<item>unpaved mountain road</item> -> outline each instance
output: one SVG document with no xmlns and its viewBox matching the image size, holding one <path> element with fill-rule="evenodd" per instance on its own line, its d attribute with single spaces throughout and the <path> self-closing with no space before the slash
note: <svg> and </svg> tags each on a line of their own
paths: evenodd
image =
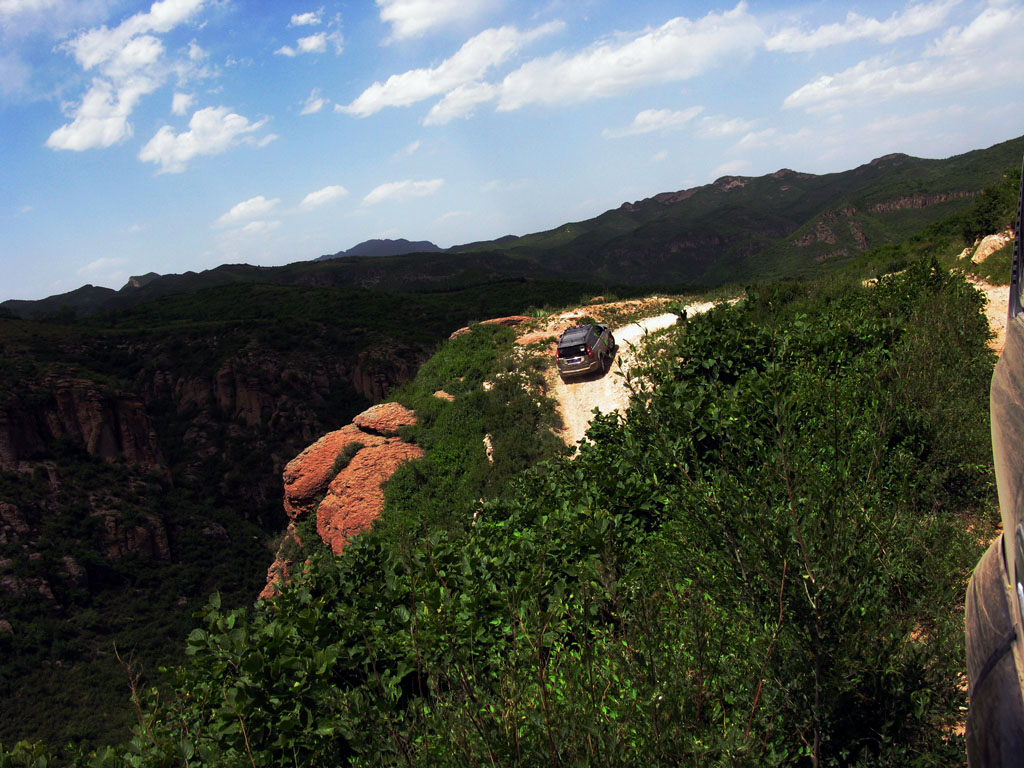
<svg viewBox="0 0 1024 768">
<path fill-rule="evenodd" d="M 551 375 L 551 394 L 556 400 L 565 427 L 562 434 L 567 444 L 574 447 L 583 438 L 594 415 L 595 408 L 606 414 L 618 410 L 624 413 L 628 405 L 629 393 L 624 378 L 615 373 L 628 369 L 635 359 L 635 349 L 645 334 L 669 327 L 677 322 L 678 316 L 673 312 L 646 318 L 612 330 L 617 346 L 615 358 L 607 372 L 574 377 L 564 382 L 552 368 Z M 688 316 L 706 312 L 715 305 L 711 302 L 688 304 L 686 309 Z"/>
<path fill-rule="evenodd" d="M 988 344 L 997 355 L 1001 355 L 1005 344 L 1006 325 L 1008 317 L 1009 287 L 1005 285 L 993 285 L 979 278 L 969 276 L 968 281 L 984 294 L 987 300 L 985 312 L 990 328 L 994 335 Z"/>
</svg>

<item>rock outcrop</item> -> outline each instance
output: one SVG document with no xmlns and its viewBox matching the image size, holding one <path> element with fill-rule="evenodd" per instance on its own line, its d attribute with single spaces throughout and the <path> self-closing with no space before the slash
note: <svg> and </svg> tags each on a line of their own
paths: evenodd
<svg viewBox="0 0 1024 768">
<path fill-rule="evenodd" d="M 317 531 L 322 539 L 338 555 L 353 536 L 368 529 L 379 516 L 384 504 L 384 492 L 382 485 L 395 471 L 401 463 L 422 457 L 424 451 L 418 446 L 406 443 L 397 438 L 391 438 L 384 444 L 361 449 L 344 469 L 331 481 L 327 494 L 317 509 Z"/>
<path fill-rule="evenodd" d="M 415 425 L 415 413 L 397 403 L 384 403 L 373 406 L 355 417 L 352 424 L 325 435 L 305 449 L 286 465 L 282 476 L 284 487 L 284 507 L 289 523 L 274 561 L 267 571 L 267 585 L 259 596 L 263 600 L 277 595 L 277 584 L 288 581 L 293 572 L 294 562 L 291 556 L 302 544 L 297 527 L 298 522 L 315 513 L 317 534 L 338 555 L 353 536 L 368 529 L 379 516 L 384 504 L 383 485 L 403 462 L 423 457 L 422 449 L 395 436 L 401 427 Z"/>
<path fill-rule="evenodd" d="M 48 395 L 42 403 L 37 400 L 25 401 L 15 395 L 0 410 L 0 468 L 15 470 L 19 461 L 42 451 L 55 440 L 66 438 L 82 443 L 90 454 L 108 460 L 122 458 L 125 462 L 149 468 L 162 467 L 164 461 L 156 433 L 142 401 L 135 393 L 105 392 L 93 381 L 68 377 L 50 376 L 43 381 L 42 390 Z"/>
</svg>

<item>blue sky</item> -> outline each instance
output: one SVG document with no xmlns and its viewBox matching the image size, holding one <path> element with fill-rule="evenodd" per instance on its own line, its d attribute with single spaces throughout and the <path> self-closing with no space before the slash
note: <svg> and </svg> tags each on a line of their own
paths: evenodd
<svg viewBox="0 0 1024 768">
<path fill-rule="evenodd" d="M 280 2 L 241 0 L 0 0 L 0 298 L 40 298 L 88 283 L 120 288 L 131 274 L 197 271 L 225 263 L 276 265 L 310 259 L 377 237 L 428 239 L 442 246 L 543 230 L 652 195 L 707 183 L 722 175 L 761 175 L 785 167 L 817 174 L 845 170 L 891 152 L 942 158 L 1024 134 L 1024 1 L 936 0 L 905 3 L 653 2 L 646 0 L 391 0 Z"/>
</svg>

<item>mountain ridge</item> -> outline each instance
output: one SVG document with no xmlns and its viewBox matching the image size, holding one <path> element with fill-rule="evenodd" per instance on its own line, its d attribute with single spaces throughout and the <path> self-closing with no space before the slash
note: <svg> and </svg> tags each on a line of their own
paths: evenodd
<svg viewBox="0 0 1024 768">
<path fill-rule="evenodd" d="M 985 186 L 996 181 L 1006 169 L 1017 165 L 1024 150 L 1024 136 L 938 161 L 892 152 L 848 171 L 817 175 L 785 168 L 757 177 L 726 175 L 711 183 L 628 202 L 592 218 L 525 235 L 471 242 L 445 249 L 389 254 L 393 249 L 438 247 L 428 241 L 367 241 L 337 254 L 278 267 L 226 264 L 208 270 L 134 279 L 119 291 L 89 286 L 39 300 L 7 300 L 0 307 L 20 317 L 38 317 L 59 312 L 84 314 L 116 310 L 173 293 L 185 293 L 234 282 L 351 286 L 405 292 L 422 292 L 512 278 L 541 278 L 611 284 L 713 286 L 735 281 L 793 276 L 812 276 L 846 262 L 875 247 L 897 241 L 963 207 Z"/>
</svg>

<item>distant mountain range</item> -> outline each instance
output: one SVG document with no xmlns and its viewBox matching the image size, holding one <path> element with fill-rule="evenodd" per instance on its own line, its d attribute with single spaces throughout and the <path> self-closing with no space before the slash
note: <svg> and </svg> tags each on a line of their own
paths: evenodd
<svg viewBox="0 0 1024 768">
<path fill-rule="evenodd" d="M 169 294 L 186 293 L 235 282 L 354 287 L 403 292 L 453 290 L 509 278 L 560 280 L 593 285 L 674 285 L 709 286 L 760 279 L 807 276 L 839 267 L 876 247 L 901 240 L 967 206 L 980 190 L 998 180 L 1007 169 L 1019 167 L 1024 141 L 1023 137 L 942 160 L 921 159 L 901 154 L 888 155 L 846 172 L 818 175 L 785 169 L 759 177 L 725 176 L 712 183 L 631 202 L 587 220 L 568 223 L 547 231 L 461 245 L 444 250 L 429 241 L 370 240 L 330 256 L 273 268 L 242 264 L 224 265 L 198 273 L 135 276 L 119 291 L 91 286 L 36 301 L 9 300 L 0 305 L 6 312 L 24 317 L 69 313 L 88 314 L 131 306 Z"/>
<path fill-rule="evenodd" d="M 320 256 L 316 261 L 324 261 L 349 256 L 381 257 L 406 255 L 412 253 L 436 253 L 445 250 L 430 241 L 409 241 L 403 238 L 397 239 L 373 239 L 362 242 L 351 248 L 331 255 Z"/>
</svg>

